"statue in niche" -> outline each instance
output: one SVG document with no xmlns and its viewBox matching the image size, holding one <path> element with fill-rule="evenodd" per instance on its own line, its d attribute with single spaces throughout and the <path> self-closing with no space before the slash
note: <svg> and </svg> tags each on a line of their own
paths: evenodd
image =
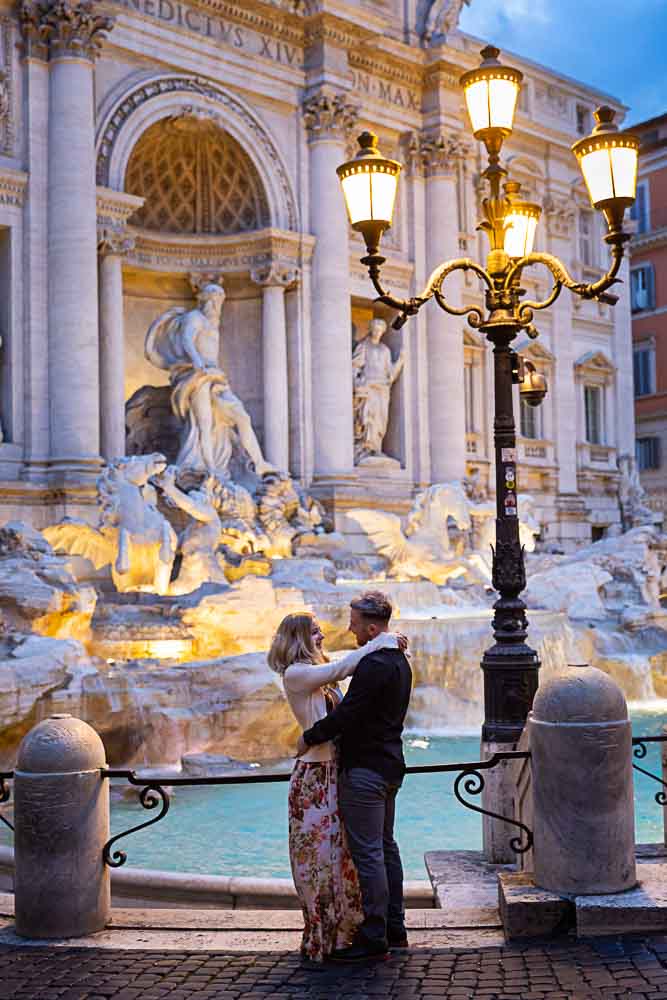
<svg viewBox="0 0 667 1000">
<path fill-rule="evenodd" d="M 207 284 L 197 294 L 197 308 L 188 311 L 180 307 L 171 308 L 154 321 L 148 331 L 145 343 L 145 356 L 156 367 L 170 372 L 172 410 L 184 425 L 176 464 L 180 467 L 228 479 L 235 432 L 253 464 L 258 477 L 275 470 L 265 460 L 243 403 L 232 393 L 226 374 L 219 368 L 220 323 L 225 294 L 221 285 Z"/>
<path fill-rule="evenodd" d="M 428 46 L 445 38 L 449 32 L 457 28 L 463 6 L 470 4 L 471 0 L 420 0 L 417 13 L 417 32 L 423 45 Z"/>
<path fill-rule="evenodd" d="M 113 582 L 118 592 L 145 592 L 163 595 L 169 594 L 172 568 L 177 548 L 177 536 L 169 522 L 157 508 L 157 492 L 154 484 L 165 470 L 167 464 L 164 455 L 154 454 L 116 460 L 103 470 L 97 481 L 100 508 L 99 528 L 76 519 L 66 518 L 60 523 L 44 529 L 43 534 L 55 550 L 89 559 L 98 570 L 110 563 Z"/>
<path fill-rule="evenodd" d="M 391 461 L 382 453 L 382 444 L 387 431 L 391 389 L 404 367 L 404 352 L 402 348 L 397 361 L 393 361 L 390 349 L 381 342 L 388 326 L 384 320 L 375 317 L 370 323 L 367 336 L 358 344 L 353 354 L 354 428 L 355 464 L 371 464 L 377 457 Z"/>
</svg>

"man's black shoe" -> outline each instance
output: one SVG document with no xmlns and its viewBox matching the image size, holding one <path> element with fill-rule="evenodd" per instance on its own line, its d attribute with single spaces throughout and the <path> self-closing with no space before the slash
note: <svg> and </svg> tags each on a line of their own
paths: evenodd
<svg viewBox="0 0 667 1000">
<path fill-rule="evenodd" d="M 344 964 L 386 960 L 389 956 L 388 948 L 380 945 L 375 946 L 368 943 L 355 943 L 350 946 L 345 948 L 337 949 L 328 956 L 328 961 Z"/>
<path fill-rule="evenodd" d="M 409 948 L 409 941 L 406 933 L 398 934 L 394 934 L 388 933 L 388 944 L 390 950 L 399 949 L 405 949 Z"/>
</svg>

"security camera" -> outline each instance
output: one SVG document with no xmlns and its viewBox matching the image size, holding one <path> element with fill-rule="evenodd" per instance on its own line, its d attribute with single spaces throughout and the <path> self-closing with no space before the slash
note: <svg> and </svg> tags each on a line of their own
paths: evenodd
<svg viewBox="0 0 667 1000">
<path fill-rule="evenodd" d="M 541 373 L 536 370 L 534 365 L 529 361 L 519 356 L 519 364 L 517 381 L 519 386 L 520 398 L 533 407 L 537 407 L 543 402 L 548 390 L 547 378 Z"/>
</svg>

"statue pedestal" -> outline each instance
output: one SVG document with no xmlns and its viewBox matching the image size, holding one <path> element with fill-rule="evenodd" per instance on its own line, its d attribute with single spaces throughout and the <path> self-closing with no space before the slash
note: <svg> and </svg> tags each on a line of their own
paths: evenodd
<svg viewBox="0 0 667 1000">
<path fill-rule="evenodd" d="M 383 454 L 376 455 L 368 455 L 360 459 L 356 466 L 360 473 L 365 474 L 369 473 L 372 475 L 394 475 L 399 474 L 402 470 L 400 462 L 395 459 Z"/>
</svg>

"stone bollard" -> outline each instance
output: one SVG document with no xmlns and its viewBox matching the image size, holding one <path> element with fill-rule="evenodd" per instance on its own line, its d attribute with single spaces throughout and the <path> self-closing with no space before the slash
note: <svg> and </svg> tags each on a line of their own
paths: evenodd
<svg viewBox="0 0 667 1000">
<path fill-rule="evenodd" d="M 109 788 L 99 769 L 106 766 L 104 747 L 97 733 L 85 722 L 67 715 L 54 715 L 39 724 L 28 733 L 20 745 L 14 783 L 15 817 L 15 898 L 16 932 L 25 938 L 61 938 L 81 936 L 103 930 L 110 918 L 110 874 L 103 862 L 102 849 L 109 836 Z"/>
<path fill-rule="evenodd" d="M 533 796 L 534 872 L 536 885 L 556 893 L 577 895 L 616 893 L 636 886 L 631 725 L 623 692 L 610 677 L 596 668 L 585 666 L 573 668 L 544 682 L 539 688 L 529 717 Z"/>
</svg>

